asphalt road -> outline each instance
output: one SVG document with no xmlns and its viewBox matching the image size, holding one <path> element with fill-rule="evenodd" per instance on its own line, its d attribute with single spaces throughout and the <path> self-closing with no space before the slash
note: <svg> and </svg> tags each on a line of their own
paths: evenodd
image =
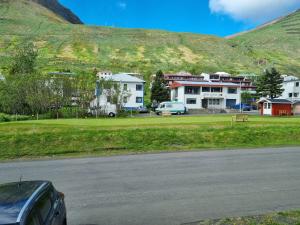
<svg viewBox="0 0 300 225">
<path fill-rule="evenodd" d="M 25 179 L 43 179 L 52 180 L 57 188 L 65 193 L 68 209 L 68 218 L 71 225 L 84 224 L 115 225 L 173 225 L 191 222 L 209 218 L 218 218 L 226 216 L 234 216 L 260 214 L 271 211 L 300 208 L 300 147 L 290 148 L 250 150 L 195 152 L 156 154 L 111 157 L 103 158 L 73 159 L 64 160 L 4 163 L 0 164 L 0 183 L 18 180 L 21 174 Z"/>
</svg>

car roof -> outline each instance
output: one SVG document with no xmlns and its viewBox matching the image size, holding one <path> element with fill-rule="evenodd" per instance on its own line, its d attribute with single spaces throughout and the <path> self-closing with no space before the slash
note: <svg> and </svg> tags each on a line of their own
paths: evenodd
<svg viewBox="0 0 300 225">
<path fill-rule="evenodd" d="M 41 191 L 51 183 L 48 181 L 22 181 L 24 182 L 19 182 L 4 184 L 0 185 L 0 224 L 14 224 L 20 222 L 27 208 L 30 204 Z"/>
</svg>

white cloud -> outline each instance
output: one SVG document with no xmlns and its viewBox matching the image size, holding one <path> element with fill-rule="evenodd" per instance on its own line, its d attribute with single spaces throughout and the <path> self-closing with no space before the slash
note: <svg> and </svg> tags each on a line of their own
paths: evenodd
<svg viewBox="0 0 300 225">
<path fill-rule="evenodd" d="M 125 2 L 118 2 L 117 5 L 118 7 L 124 10 L 127 8 L 127 3 Z"/>
<path fill-rule="evenodd" d="M 271 20 L 288 13 L 299 8 L 300 8 L 300 0 L 209 0 L 209 5 L 211 12 L 223 14 L 228 15 L 237 20 L 259 23 L 264 22 Z"/>
</svg>

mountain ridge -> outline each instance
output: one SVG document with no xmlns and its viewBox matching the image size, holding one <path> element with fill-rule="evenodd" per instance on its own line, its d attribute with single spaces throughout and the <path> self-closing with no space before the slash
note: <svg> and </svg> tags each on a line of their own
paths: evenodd
<svg viewBox="0 0 300 225">
<path fill-rule="evenodd" d="M 72 12 L 72 11 L 61 4 L 60 4 L 58 0 L 26 0 L 29 1 L 35 2 L 45 7 L 63 18 L 67 21 L 73 24 L 83 24 L 83 23 L 79 17 Z"/>
</svg>

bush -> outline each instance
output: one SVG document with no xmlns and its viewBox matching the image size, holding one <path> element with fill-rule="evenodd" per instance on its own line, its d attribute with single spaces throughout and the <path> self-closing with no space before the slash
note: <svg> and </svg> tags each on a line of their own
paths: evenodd
<svg viewBox="0 0 300 225">
<path fill-rule="evenodd" d="M 22 115 L 17 115 L 17 120 L 16 117 L 15 115 L 10 115 L 2 113 L 0 113 L 0 122 L 8 122 L 15 121 L 15 120 L 19 121 L 30 120 L 31 118 L 30 116 Z"/>
<path fill-rule="evenodd" d="M 0 114 L 0 122 L 10 122 L 11 121 L 11 117 L 8 115 L 1 113 Z"/>
</svg>

